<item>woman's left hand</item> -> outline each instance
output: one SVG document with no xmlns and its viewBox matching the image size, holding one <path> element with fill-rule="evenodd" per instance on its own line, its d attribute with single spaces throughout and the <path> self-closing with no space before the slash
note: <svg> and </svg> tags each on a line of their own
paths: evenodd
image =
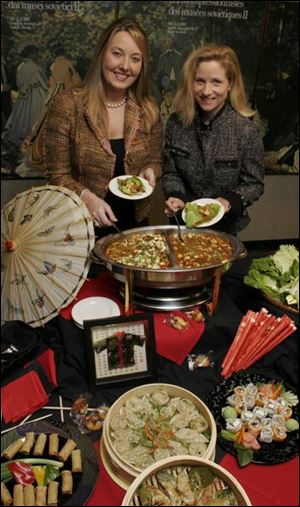
<svg viewBox="0 0 300 507">
<path fill-rule="evenodd" d="M 139 176 L 147 180 L 152 187 L 155 187 L 156 181 L 156 176 L 154 170 L 150 167 L 147 168 L 142 170 L 139 174 Z"/>
</svg>

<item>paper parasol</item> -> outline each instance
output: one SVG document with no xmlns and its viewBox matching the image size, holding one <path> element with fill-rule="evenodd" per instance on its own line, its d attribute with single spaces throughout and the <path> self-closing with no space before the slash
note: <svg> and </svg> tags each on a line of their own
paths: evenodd
<svg viewBox="0 0 300 507">
<path fill-rule="evenodd" d="M 72 191 L 64 187 L 45 185 L 28 190 L 19 194 L 2 208 L 1 215 L 1 316 L 3 321 L 22 320 L 34 327 L 42 325 L 57 315 L 60 309 L 68 305 L 75 297 L 86 278 L 90 263 L 90 253 L 93 248 L 95 239 L 92 218 L 83 201 Z"/>
</svg>

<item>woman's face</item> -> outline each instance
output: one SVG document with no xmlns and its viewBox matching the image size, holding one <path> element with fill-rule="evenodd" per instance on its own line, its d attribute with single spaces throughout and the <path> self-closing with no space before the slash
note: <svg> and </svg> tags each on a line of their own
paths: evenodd
<svg viewBox="0 0 300 507">
<path fill-rule="evenodd" d="M 219 62 L 214 60 L 212 61 L 206 61 L 199 64 L 196 70 L 193 86 L 194 99 L 204 112 L 204 116 L 208 119 L 212 117 L 224 104 L 231 86 L 224 69 Z"/>
<path fill-rule="evenodd" d="M 142 54 L 137 45 L 129 33 L 124 31 L 120 31 L 115 34 L 110 41 L 105 54 L 103 62 L 103 74 L 106 84 L 106 88 L 107 92 L 126 91 L 136 80 L 141 73 L 142 65 Z"/>
</svg>

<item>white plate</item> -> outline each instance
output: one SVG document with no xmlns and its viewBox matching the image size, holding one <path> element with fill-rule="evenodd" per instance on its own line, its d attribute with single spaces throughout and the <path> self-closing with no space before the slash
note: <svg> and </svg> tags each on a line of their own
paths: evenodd
<svg viewBox="0 0 300 507">
<path fill-rule="evenodd" d="M 143 199 L 147 197 L 152 193 L 154 189 L 149 183 L 147 180 L 139 176 L 138 177 L 143 183 L 145 190 L 145 191 L 135 195 L 129 195 L 122 192 L 120 190 L 118 186 L 118 179 L 126 179 L 134 175 L 122 175 L 112 179 L 109 183 L 109 188 L 112 193 L 117 196 L 121 198 L 132 200 L 136 200 Z"/>
<path fill-rule="evenodd" d="M 207 204 L 217 204 L 221 207 L 218 213 L 212 220 L 208 221 L 206 221 L 194 227 L 207 227 L 212 225 L 220 221 L 223 216 L 225 212 L 225 208 L 223 206 L 218 200 L 209 198 L 203 198 L 196 200 L 192 201 L 192 203 L 196 203 L 198 205 L 203 206 Z M 182 214 L 182 218 L 185 223 L 185 209 L 183 209 Z"/>
<path fill-rule="evenodd" d="M 77 326 L 83 329 L 83 320 L 99 319 L 111 317 L 120 315 L 120 310 L 118 305 L 112 300 L 108 298 L 104 297 L 90 297 L 82 300 L 73 306 L 71 313 L 72 317 L 74 321 Z"/>
</svg>

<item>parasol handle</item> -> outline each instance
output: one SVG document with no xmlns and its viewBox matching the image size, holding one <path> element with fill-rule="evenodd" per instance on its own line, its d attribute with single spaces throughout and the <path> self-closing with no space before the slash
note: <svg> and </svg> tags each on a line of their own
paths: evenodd
<svg viewBox="0 0 300 507">
<path fill-rule="evenodd" d="M 15 241 L 11 240 L 7 240 L 5 243 L 5 246 L 8 252 L 14 251 L 17 247 L 17 243 Z"/>
</svg>

